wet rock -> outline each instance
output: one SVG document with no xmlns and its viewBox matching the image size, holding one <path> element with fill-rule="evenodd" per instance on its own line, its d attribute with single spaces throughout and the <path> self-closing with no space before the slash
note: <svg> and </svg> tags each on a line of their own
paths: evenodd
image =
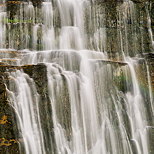
<svg viewBox="0 0 154 154">
<path fill-rule="evenodd" d="M 52 105 L 49 99 L 48 92 L 48 87 L 47 70 L 46 65 L 42 64 L 37 64 L 39 65 L 31 65 L 23 66 L 23 68 L 24 72 L 30 76 L 34 81 L 36 85 L 37 91 L 39 93 L 40 97 L 39 107 L 41 110 L 40 114 L 41 120 L 41 124 L 43 129 L 44 137 L 46 138 L 45 142 L 48 141 L 49 136 L 50 132 L 52 135 L 52 139 L 51 137 L 52 143 L 53 145 L 51 145 L 55 151 L 55 147 L 53 147 L 54 144 L 55 144 L 54 137 L 53 127 L 52 112 L 51 108 Z M 68 138 L 69 139 L 71 135 L 71 111 L 70 107 L 68 91 L 65 78 L 64 77 L 64 82 L 63 80 L 64 85 L 59 94 L 56 101 L 57 102 L 56 105 L 57 118 L 59 119 L 59 122 L 66 131 L 66 135 Z M 46 146 L 49 147 L 49 143 L 45 143 Z M 50 154 L 51 149 L 47 148 L 45 148 L 49 150 L 49 154 Z"/>
<path fill-rule="evenodd" d="M 14 1 L 8 0 L 6 4 L 7 6 L 7 12 L 9 15 L 10 19 L 14 19 L 15 16 L 17 12 L 20 8 L 21 1 Z"/>
<path fill-rule="evenodd" d="M 134 56 L 137 54 L 152 52 L 153 50 L 152 44 L 149 31 L 148 16 L 148 11 L 151 19 L 151 28 L 154 35 L 154 28 L 153 24 L 154 18 L 153 11 L 154 13 L 154 3 L 152 0 L 151 2 L 144 0 L 137 0 L 133 2 L 132 1 L 128 2 L 116 1 L 112 1 L 112 3 L 108 1 L 101 1 L 97 0 L 92 3 L 93 10 L 91 11 L 96 13 L 93 14 L 95 14 L 92 18 L 92 20 L 96 21 L 97 19 L 97 28 L 94 24 L 92 27 L 94 27 L 98 30 L 87 32 L 91 35 L 94 35 L 91 33 L 96 33 L 100 28 L 104 28 L 106 32 L 102 35 L 106 35 L 106 40 L 105 49 L 108 53 L 110 58 L 114 58 L 115 57 L 120 58 L 121 52 L 124 51 L 126 55 L 128 55 L 128 51 L 130 56 Z M 99 48 L 101 49 L 102 48 L 102 44 L 100 44 Z M 97 47 L 94 48 L 97 50 Z M 123 48 L 120 47 L 123 46 Z"/>
<path fill-rule="evenodd" d="M 47 154 L 51 154 L 51 151 L 55 151 L 52 153 L 56 154 L 55 150 L 53 128 L 53 124 L 51 106 L 48 96 L 47 91 L 47 76 L 46 66 L 41 64 L 40 65 L 36 65 L 18 66 L 1 65 L 0 68 L 1 75 L 0 90 L 0 149 L 1 153 L 6 153 L 13 154 L 24 153 L 24 149 L 20 143 L 22 143 L 22 138 L 17 126 L 16 115 L 14 108 L 13 108 L 8 100 L 8 97 L 6 91 L 6 87 L 4 83 L 9 84 L 9 80 L 11 80 L 8 76 L 9 74 L 4 72 L 10 72 L 18 70 L 22 70 L 35 80 L 36 87 L 38 92 L 40 95 L 39 107 L 41 110 L 40 114 L 41 118 L 41 123 L 43 130 L 43 134 L 45 141 L 45 145 L 47 150 Z M 50 143 L 46 143 L 46 141 L 51 141 Z M 51 134 L 52 138 L 48 135 Z M 19 149 L 21 150 L 19 153 Z M 51 145 L 49 144 L 52 143 Z"/>
<path fill-rule="evenodd" d="M 144 54 L 145 57 L 148 65 L 149 67 L 149 72 L 150 70 L 149 74 L 150 72 L 151 82 L 153 93 L 154 96 L 154 53 L 147 53 L 149 54 Z"/>
<path fill-rule="evenodd" d="M 6 88 L 4 84 L 2 83 L 0 83 L 0 88 L 1 86 L 0 93 L 0 94 L 4 92 L 5 90 L 6 92 Z"/>
<path fill-rule="evenodd" d="M 31 0 L 32 4 L 33 2 L 34 7 L 41 7 L 41 2 L 44 0 Z"/>
<path fill-rule="evenodd" d="M 13 108 L 10 103 L 7 99 L 7 94 L 6 90 L 5 81 L 3 81 L 8 79 L 4 78 L 4 72 L 6 69 L 1 66 L 0 67 L 0 73 L 1 71 L 0 78 L 0 153 L 18 154 L 19 152 L 19 141 L 18 143 L 19 135 L 15 116 L 15 112 Z"/>
<path fill-rule="evenodd" d="M 150 2 L 149 1 L 149 0 L 131 0 L 132 1 L 136 3 Z M 151 2 L 154 0 L 150 0 Z"/>
<path fill-rule="evenodd" d="M 0 153 L 3 154 L 20 154 L 19 147 L 19 146 L 18 142 L 13 139 L 9 140 L 7 140 L 3 138 L 4 139 L 0 139 Z"/>
<path fill-rule="evenodd" d="M 150 142 L 149 141 L 150 154 L 153 154 L 154 150 L 154 145 L 153 147 L 154 143 L 154 127 L 150 127 L 150 125 L 147 129 L 147 130 L 149 134 L 148 138 L 149 136 L 149 140 Z"/>
</svg>

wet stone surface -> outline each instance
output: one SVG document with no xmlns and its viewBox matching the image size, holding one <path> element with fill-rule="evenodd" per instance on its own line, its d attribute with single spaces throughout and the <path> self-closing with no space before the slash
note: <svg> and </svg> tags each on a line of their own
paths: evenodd
<svg viewBox="0 0 154 154">
<path fill-rule="evenodd" d="M 10 154 L 18 154 L 19 152 L 19 133 L 17 127 L 17 125 L 15 117 L 15 112 L 11 105 L 8 101 L 7 97 L 6 86 L 4 82 L 6 81 L 3 81 L 8 79 L 6 78 L 5 77 L 4 72 L 2 68 L 2 66 L 0 66 L 0 101 L 0 153 L 3 154 L 9 153 Z"/>
<path fill-rule="evenodd" d="M 6 85 L 9 85 L 9 80 L 11 80 L 12 79 L 8 77 L 8 72 L 14 72 L 17 70 L 21 70 L 25 73 L 29 75 L 35 82 L 36 88 L 39 95 L 39 102 L 38 106 L 40 111 L 40 121 L 43 132 L 44 142 L 45 147 L 46 151 L 46 154 L 52 154 L 50 153 L 56 154 L 56 148 L 54 139 L 53 124 L 52 116 L 51 103 L 49 99 L 48 92 L 47 70 L 45 65 L 43 64 L 39 64 L 37 65 L 13 66 L 5 65 L 1 65 L 0 68 L 1 75 L 0 76 L 0 130 L 0 151 L 4 154 L 8 152 L 10 154 L 16 154 L 21 153 L 24 154 L 24 149 L 22 149 L 22 138 L 17 127 L 16 115 L 15 111 L 9 102 L 6 90 Z M 68 107 L 68 99 L 65 94 L 62 93 L 62 97 L 58 97 L 60 98 L 59 103 L 65 98 L 66 101 L 64 101 L 63 106 L 60 107 L 60 104 L 57 104 L 57 111 L 59 120 L 62 126 L 66 129 L 67 129 L 67 136 L 69 136 L 71 127 L 70 124 L 71 120 L 67 118 L 69 113 L 70 115 L 70 110 Z M 20 153 L 19 150 L 19 149 L 21 149 Z"/>
</svg>

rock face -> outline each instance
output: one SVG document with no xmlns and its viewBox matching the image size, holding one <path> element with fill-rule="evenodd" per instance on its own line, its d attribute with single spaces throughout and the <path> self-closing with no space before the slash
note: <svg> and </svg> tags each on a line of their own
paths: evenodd
<svg viewBox="0 0 154 154">
<path fill-rule="evenodd" d="M 43 135 L 45 143 L 44 143 L 46 147 L 45 146 L 46 152 L 47 154 L 54 153 L 56 154 L 56 148 L 54 139 L 53 126 L 53 121 L 51 115 L 52 115 L 51 104 L 49 100 L 48 93 L 48 88 L 47 73 L 47 69 L 45 65 L 43 64 L 39 64 L 37 65 L 31 65 L 23 66 L 22 68 L 24 72 L 30 76 L 35 82 L 37 91 L 40 96 L 39 107 L 40 111 L 40 115 L 41 119 L 40 118 L 41 126 L 43 131 Z M 49 135 L 50 133 L 51 135 L 51 136 Z M 46 142 L 49 141 L 51 142 Z"/>
<path fill-rule="evenodd" d="M 152 53 L 148 53 L 150 54 L 146 54 L 146 57 L 149 67 L 151 79 L 151 83 L 153 91 L 154 93 L 154 54 Z"/>
<path fill-rule="evenodd" d="M 29 65 L 21 67 L 10 66 L 6 65 L 1 65 L 0 68 L 0 73 L 1 71 L 0 78 L 0 128 L 0 152 L 2 153 L 6 153 L 13 154 L 24 153 L 24 149 L 22 149 L 22 137 L 20 133 L 19 135 L 19 131 L 17 126 L 16 115 L 15 111 L 8 100 L 7 96 L 7 92 L 6 85 L 10 84 L 8 83 L 10 82 L 8 81 L 13 79 L 9 78 L 7 73 L 5 73 L 7 68 L 7 72 L 11 72 L 16 70 L 21 69 L 36 81 L 36 87 L 40 96 L 40 100 L 39 107 L 41 110 L 40 114 L 41 118 L 41 124 L 43 128 L 43 135 L 46 140 L 50 140 L 46 138 L 50 137 L 49 136 L 48 135 L 49 132 L 52 133 L 53 124 L 52 123 L 52 117 L 49 115 L 52 115 L 51 110 L 51 104 L 50 104 L 47 92 L 47 78 L 46 76 L 47 74 L 45 65 Z M 49 145 L 49 143 L 45 143 L 46 147 L 47 146 L 51 148 L 45 148 L 49 150 L 47 153 L 51 153 L 51 151 L 55 151 L 54 140 L 53 134 L 52 136 L 53 138 L 50 138 L 52 144 L 54 145 Z M 20 152 L 19 151 L 20 148 Z"/>
<path fill-rule="evenodd" d="M 123 50 L 128 52 L 128 48 L 131 56 L 147 52 L 147 53 L 153 51 L 153 49 L 151 41 L 151 37 L 149 31 L 150 27 L 154 35 L 154 2 L 147 0 L 135 0 L 128 2 L 124 2 L 121 0 L 97 0 L 93 1 L 90 1 L 91 9 L 91 16 L 89 19 L 89 10 L 87 11 L 87 15 L 85 18 L 86 21 L 85 25 L 86 29 L 90 44 L 87 45 L 87 48 L 92 49 L 96 49 L 98 48 L 95 43 L 95 38 L 94 40 L 90 40 L 96 32 L 97 34 L 99 29 L 101 33 L 106 34 L 106 42 L 103 46 L 100 37 L 100 43 L 98 43 L 99 48 L 103 50 L 107 51 L 111 58 L 117 57 L 121 59 L 121 54 Z M 31 10 L 35 12 L 35 17 L 29 17 L 24 20 L 20 11 L 21 3 L 27 1 L 8 1 L 7 6 L 7 17 L 8 21 L 7 28 L 7 32 L 13 36 L 16 41 L 12 42 L 7 34 L 6 41 L 6 47 L 18 49 L 22 49 L 27 48 L 33 50 L 33 46 L 32 41 L 33 37 L 32 34 L 33 24 L 37 22 L 39 26 L 43 23 L 42 15 L 40 15 L 41 9 L 42 0 L 32 0 L 33 5 L 35 6 L 34 11 L 31 6 Z M 39 35 L 37 46 L 37 50 L 42 50 L 42 30 L 41 25 L 38 31 Z M 57 34 L 60 26 L 59 15 L 55 18 L 54 25 L 57 29 Z M 97 20 L 98 24 L 96 26 L 95 22 Z M 25 36 L 21 33 L 24 32 Z M 25 44 L 25 41 L 29 43 Z M 22 31 L 20 30 L 22 26 Z M 90 24 L 86 24 L 90 22 Z"/>
<path fill-rule="evenodd" d="M 43 64 L 34 65 L 18 66 L 12 66 L 1 64 L 0 67 L 1 76 L 0 77 L 0 131 L 0 149 L 1 153 L 17 154 L 20 153 L 24 154 L 25 151 L 22 147 L 22 137 L 18 130 L 16 118 L 16 114 L 8 99 L 6 86 L 9 87 L 9 80 L 14 80 L 10 78 L 9 77 L 7 72 L 12 72 L 18 70 L 22 70 L 32 78 L 35 82 L 37 91 L 40 97 L 39 100 L 38 108 L 40 109 L 40 113 L 41 121 L 40 121 L 43 132 L 44 142 L 45 147 L 46 151 L 47 154 L 52 154 L 50 153 L 56 154 L 56 148 L 54 139 L 53 126 L 52 111 L 51 106 L 51 102 L 49 101 L 48 92 L 47 70 L 45 65 Z M 64 86 L 64 88 L 61 93 L 58 97 L 56 107 L 57 116 L 61 125 L 66 129 L 66 132 L 69 140 L 71 133 L 71 116 L 68 92 L 66 88 L 66 86 Z M 51 142 L 46 142 L 49 141 Z"/>
<path fill-rule="evenodd" d="M 9 102 L 8 103 L 6 88 L 5 82 L 8 80 L 6 75 L 5 72 L 5 68 L 1 66 L 0 67 L 0 153 L 5 153 L 14 154 L 14 153 L 18 154 L 19 152 L 19 142 L 20 142 L 17 126 L 15 115 L 15 112 L 13 108 Z"/>
<path fill-rule="evenodd" d="M 150 28 L 149 26 L 151 26 L 151 30 L 154 35 L 154 17 L 152 12 L 154 12 L 154 2 L 152 1 L 140 0 L 134 0 L 134 4 L 131 0 L 130 2 L 115 1 L 109 2 L 111 1 L 102 1 L 96 0 L 93 4 L 93 10 L 96 14 L 93 18 L 98 20 L 98 23 L 100 23 L 96 29 L 105 28 L 106 32 L 106 50 L 110 56 L 111 58 L 118 57 L 120 58 L 120 52 L 129 50 L 129 55 L 133 56 L 137 54 L 152 52 L 154 50 L 152 44 L 150 37 L 151 37 L 149 32 Z M 91 37 L 92 33 L 94 33 L 90 30 L 89 33 Z M 123 48 L 120 47 L 123 46 Z M 148 20 L 150 19 L 151 21 Z"/>
</svg>

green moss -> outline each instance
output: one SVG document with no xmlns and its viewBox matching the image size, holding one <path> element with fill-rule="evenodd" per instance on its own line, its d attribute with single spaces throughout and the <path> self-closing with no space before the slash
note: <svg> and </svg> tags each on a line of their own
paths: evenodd
<svg viewBox="0 0 154 154">
<path fill-rule="evenodd" d="M 29 20 L 31 19 L 28 20 L 23 19 L 25 20 L 23 20 L 15 18 L 14 19 L 4 18 L 3 22 L 6 23 L 33 23 L 33 20 Z"/>
</svg>

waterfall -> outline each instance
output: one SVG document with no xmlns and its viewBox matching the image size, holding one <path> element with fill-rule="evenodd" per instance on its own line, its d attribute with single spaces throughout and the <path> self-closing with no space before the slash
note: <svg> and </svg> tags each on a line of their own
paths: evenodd
<svg viewBox="0 0 154 154">
<path fill-rule="evenodd" d="M 2 7 L 0 4 L 0 51 L 1 63 L 7 68 L 6 71 L 8 82 L 6 81 L 8 99 L 11 106 L 15 111 L 19 135 L 15 135 L 19 140 L 19 145 L 20 153 L 33 154 L 134 154 L 151 154 L 151 142 L 149 132 L 153 127 L 153 123 L 148 119 L 153 118 L 153 90 L 150 68 L 147 61 L 145 62 L 146 66 L 146 72 L 142 70 L 144 58 L 144 52 L 143 29 L 138 30 L 137 8 L 135 3 L 129 0 L 122 2 L 113 3 L 85 0 L 46 0 L 36 7 L 33 1 L 24 2 L 8 5 L 9 3 L 4 1 Z M 146 10 L 150 42 L 153 44 L 153 35 L 151 25 L 151 18 L 148 7 L 149 3 L 146 3 Z M 145 82 L 146 95 L 142 87 L 142 78 L 139 74 L 143 73 L 147 74 L 143 78 L 148 81 Z M 11 8 L 17 10 L 14 12 Z M 152 113 L 148 113 L 149 109 Z M 141 40 L 138 37 L 140 34 Z"/>
<path fill-rule="evenodd" d="M 137 78 L 135 74 L 135 70 L 133 66 L 133 61 L 130 59 L 128 59 L 128 63 L 130 70 L 132 78 L 133 86 L 133 94 L 129 93 L 126 94 L 126 98 L 127 98 L 129 104 L 127 109 L 131 123 L 132 135 L 132 140 L 135 142 L 137 150 L 137 153 L 149 153 L 148 148 L 148 142 L 147 129 L 146 131 L 148 124 L 147 126 L 147 122 L 146 115 L 147 115 L 145 109 L 145 103 L 143 100 L 138 84 Z M 141 148 L 144 147 L 143 149 Z"/>
<path fill-rule="evenodd" d="M 11 73 L 9 77 L 12 79 L 9 84 L 10 85 L 9 90 L 10 99 L 12 103 L 11 105 L 14 107 L 18 118 L 18 123 L 21 133 L 21 138 L 23 139 L 23 143 L 25 148 L 25 152 L 28 154 L 32 153 L 34 154 L 38 154 L 45 153 L 45 150 L 43 144 L 44 144 L 40 122 L 40 117 L 39 112 L 40 114 L 39 103 L 39 95 L 36 90 L 35 85 L 32 79 L 30 79 L 28 75 L 25 74 L 21 71 L 16 71 L 15 73 Z"/>
<path fill-rule="evenodd" d="M 148 27 L 148 31 L 150 36 L 152 47 L 153 49 L 154 47 L 154 41 L 153 34 L 151 26 L 151 19 L 148 9 L 146 9 L 147 13 L 147 17 Z M 151 11 L 151 6 L 152 4 L 150 2 L 150 9 Z"/>
<path fill-rule="evenodd" d="M 0 48 L 5 48 L 5 37 L 6 25 L 3 23 L 7 22 L 5 21 L 6 19 L 6 15 L 5 8 L 6 10 L 5 6 L 1 5 L 0 8 Z M 3 0 L 2 3 L 3 4 L 6 2 Z"/>
<path fill-rule="evenodd" d="M 148 81 L 149 93 L 151 106 L 152 111 L 152 115 L 153 113 L 154 115 L 153 110 L 154 112 L 153 107 L 153 94 L 151 82 L 150 72 L 149 67 L 147 61 L 146 63 L 147 71 Z"/>
</svg>

